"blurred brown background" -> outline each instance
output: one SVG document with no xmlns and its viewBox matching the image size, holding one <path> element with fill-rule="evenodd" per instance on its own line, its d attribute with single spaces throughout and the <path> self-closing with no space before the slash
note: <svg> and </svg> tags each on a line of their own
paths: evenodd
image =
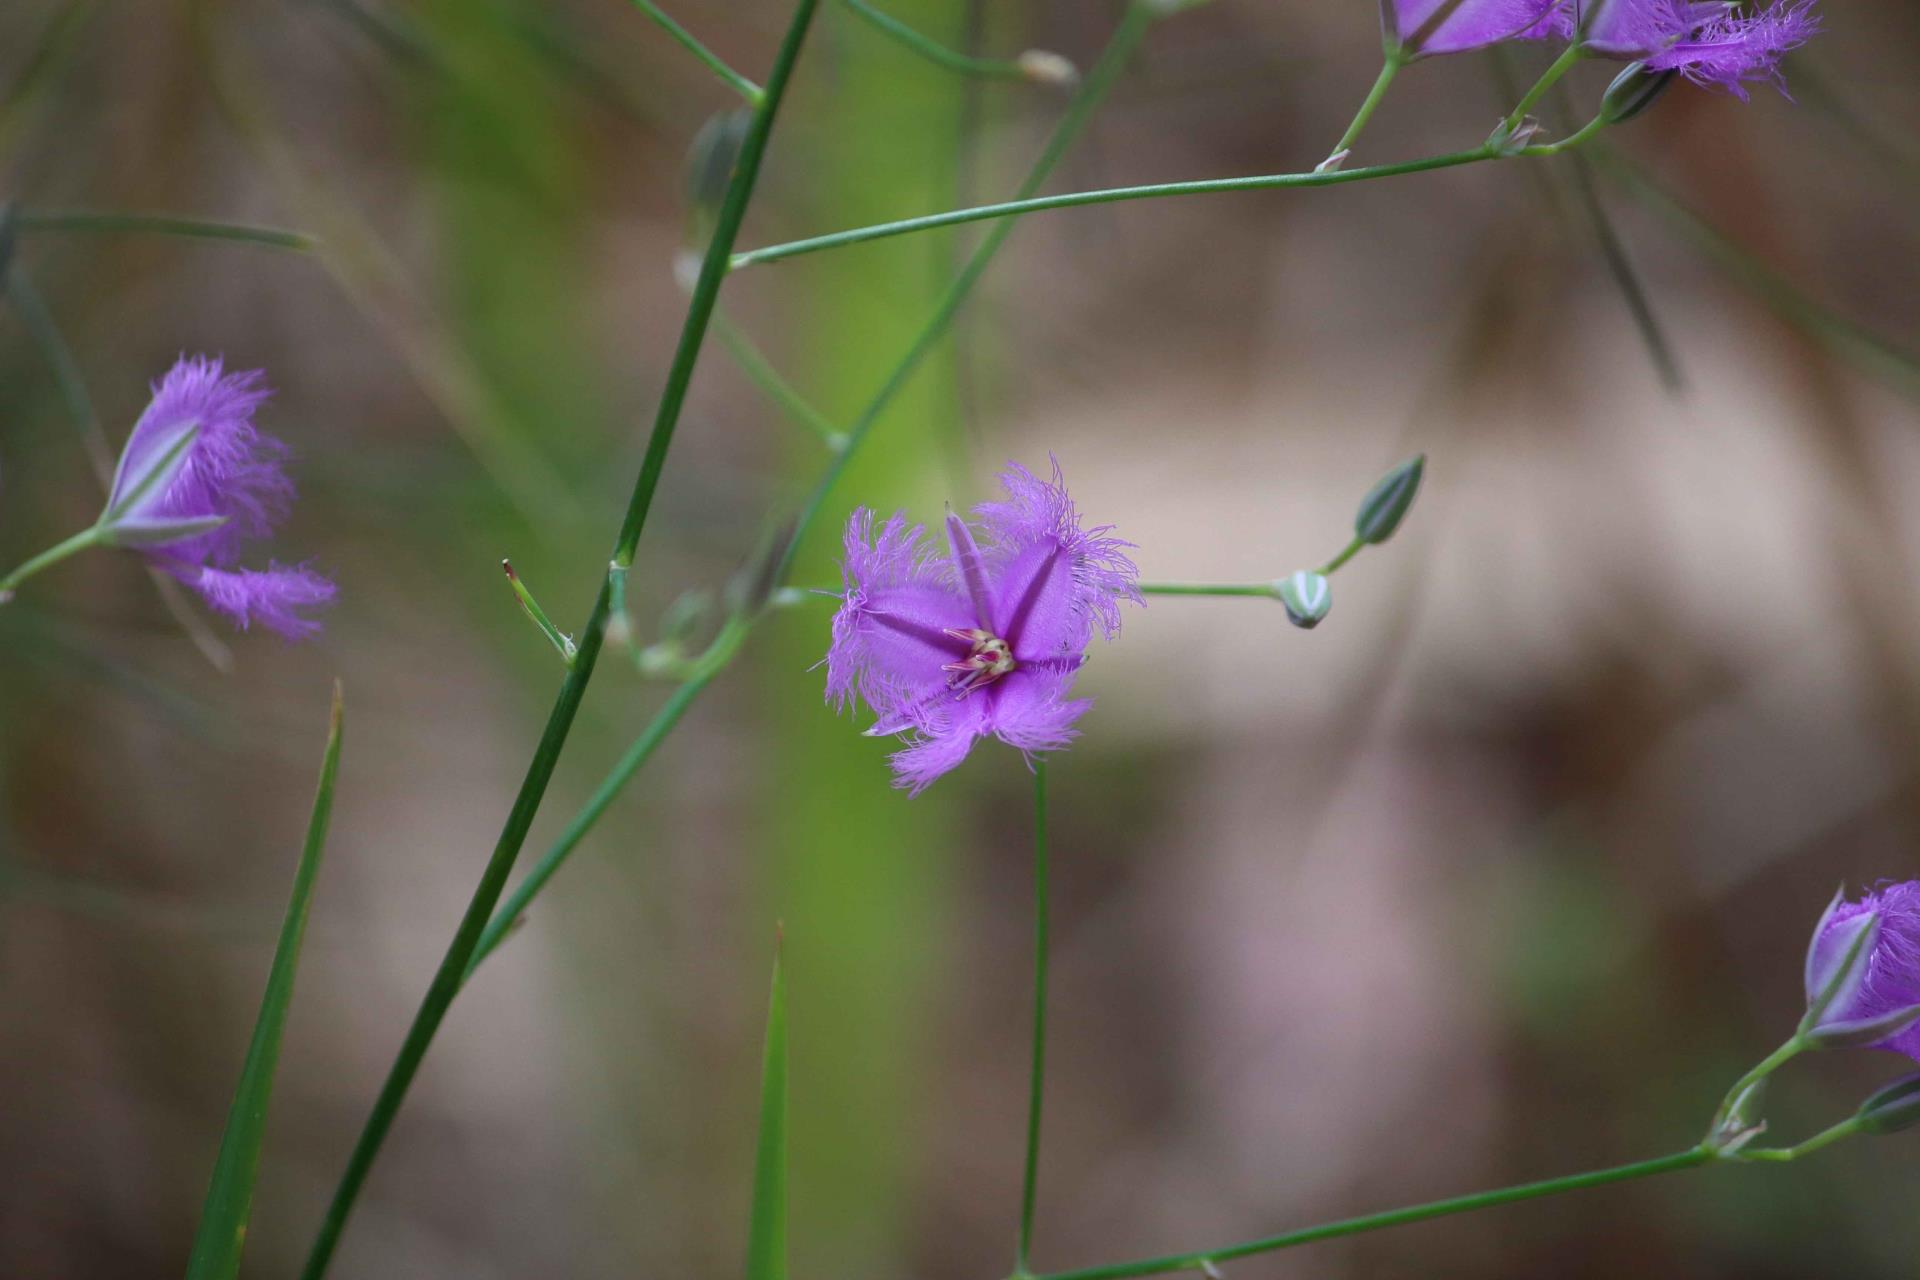
<svg viewBox="0 0 1920 1280">
<path fill-rule="evenodd" d="M 1059 457 L 1083 511 L 1135 540 L 1148 578 L 1271 579 L 1336 551 L 1359 493 L 1394 460 L 1426 450 L 1428 485 L 1402 534 L 1340 574 L 1333 617 L 1309 635 L 1263 600 L 1156 600 L 1094 657 L 1085 738 L 1056 763 L 1054 1040 L 1035 1263 L 1053 1269 L 1223 1243 L 1320 1219 L 1681 1149 L 1729 1081 L 1791 1030 L 1805 934 L 1837 881 L 1920 875 L 1919 392 L 1914 143 L 1920 16 L 1899 0 L 1826 5 L 1827 33 L 1789 68 L 1798 102 L 1679 89 L 1606 141 L 1816 304 L 1887 339 L 1890 354 L 1751 288 L 1640 190 L 1591 174 L 1685 380 L 1665 390 L 1564 157 L 1319 190 L 1108 206 L 1032 217 L 835 497 L 925 513 L 979 498 L 1002 460 Z M 0 194 L 26 208 L 162 211 L 302 228 L 325 238 L 311 255 L 144 236 L 23 236 L 14 258 L 56 317 L 114 445 L 179 351 L 266 369 L 279 394 L 261 422 L 296 450 L 303 500 L 273 554 L 314 558 L 342 587 L 325 636 L 304 648 L 239 636 L 224 674 L 178 628 L 134 564 L 102 553 L 47 574 L 0 621 L 0 1276 L 161 1276 L 181 1269 L 294 866 L 334 674 L 349 696 L 345 760 L 250 1233 L 249 1274 L 290 1275 L 504 815 L 559 674 L 498 576 L 507 554 L 566 628 L 587 612 L 685 305 L 674 281 L 685 149 L 728 92 L 635 11 L 613 0 L 272 0 L 206 4 L 12 0 L 0 14 Z M 794 1040 L 794 1274 L 979 1280 L 1006 1274 L 1016 1212 L 1029 1014 L 1028 778 L 1014 752 L 987 748 L 917 801 L 888 789 L 881 745 L 819 703 L 826 611 L 804 607 L 764 626 L 454 1008 L 348 1233 L 337 1277 L 714 1276 L 741 1265 L 765 976 L 776 919 L 786 926 Z M 1859 1140 L 1792 1167 L 1701 1171 L 1241 1262 L 1233 1276 L 1910 1276 L 1919 1240 L 1920 1138 Z M 1015 185 L 1064 102 L 1057 89 L 956 79 L 824 4 L 743 239 L 751 245 L 996 197 Z M 1378 69 L 1373 6 L 1217 0 L 1159 26 L 1053 189 L 1309 168 L 1327 151 Z M 632 583 L 642 638 L 681 591 L 723 581 L 824 460 L 716 347 L 706 354 Z M 830 418 L 845 422 L 878 386 L 977 228 L 756 267 L 728 285 L 727 312 Z M 0 312 L 0 562 L 12 564 L 92 519 L 99 495 L 49 367 L 12 312 Z M 1421 62 L 1402 76 L 1354 163 L 1473 146 L 1547 54 Z M 886 0 L 889 12 L 986 54 L 1043 46 L 1087 66 L 1120 15 L 1107 0 Z M 613 654 L 604 662 L 523 862 L 544 848 L 663 696 Z M 1776 1133 L 1797 1137 L 1841 1115 L 1900 1062 L 1861 1053 L 1795 1063 L 1771 1102 Z M 786 13 L 765 0 L 680 0 L 671 11 L 752 76 L 764 73 Z M 830 581 L 833 520 L 811 539 L 800 581 Z M 1572 109 L 1589 109 L 1612 68 L 1576 74 Z"/>
</svg>

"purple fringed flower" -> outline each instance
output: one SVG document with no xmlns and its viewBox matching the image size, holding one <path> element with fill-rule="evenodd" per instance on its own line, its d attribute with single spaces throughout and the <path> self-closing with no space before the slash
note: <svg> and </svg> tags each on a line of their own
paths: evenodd
<svg viewBox="0 0 1920 1280">
<path fill-rule="evenodd" d="M 285 446 L 255 429 L 251 417 L 270 394 L 260 371 L 225 374 L 219 358 L 182 357 L 154 388 L 151 402 L 134 427 L 119 462 L 102 527 L 114 543 L 131 547 L 202 596 L 209 607 L 245 630 L 254 620 L 292 640 L 309 636 L 320 626 L 299 612 L 331 602 L 336 589 L 328 579 L 305 567 L 271 563 L 264 571 L 237 567 L 243 544 L 265 537 L 285 518 L 294 490 L 283 469 Z"/>
<path fill-rule="evenodd" d="M 1406 60 L 1432 55 L 1464 52 L 1519 38 L 1538 38 L 1554 33 L 1553 15 L 1566 0 L 1381 0 L 1382 25 L 1388 42 Z"/>
<path fill-rule="evenodd" d="M 1111 525 L 1084 530 L 1055 463 L 1050 482 L 1013 463 L 1000 477 L 1008 499 L 974 508 L 985 546 L 967 521 L 949 510 L 945 553 L 901 512 L 878 524 L 870 509 L 855 510 L 845 531 L 844 602 L 835 617 L 827 664 L 826 698 L 843 708 L 857 693 L 878 716 L 868 735 L 910 734 L 907 747 L 891 756 L 896 785 L 917 793 L 963 760 L 976 739 L 990 734 L 1027 753 L 1063 748 L 1077 733 L 1072 726 L 1091 702 L 1068 697 L 1095 628 L 1111 639 L 1118 629 L 1120 601 L 1142 602 L 1127 543 L 1109 535 Z"/>
<path fill-rule="evenodd" d="M 1581 45 L 1591 53 L 1610 58 L 1644 61 L 1650 70 L 1675 70 L 1699 84 L 1720 87 L 1745 100 L 1745 81 L 1769 80 L 1785 91 L 1778 65 L 1785 53 L 1803 43 L 1820 29 L 1812 0 L 1778 0 L 1764 8 L 1741 8 L 1727 3 L 1699 3 L 1692 0 L 1590 0 L 1583 9 L 1577 5 L 1568 26 L 1578 30 Z"/>
<path fill-rule="evenodd" d="M 1821 997 L 1863 927 L 1869 928 L 1864 970 L 1858 972 L 1857 981 L 1843 982 L 1832 1004 L 1818 1014 L 1814 1030 L 1832 1033 L 1887 1017 L 1898 1023 L 1901 1011 L 1920 1007 L 1920 881 L 1882 883 L 1856 902 L 1836 901 L 1818 925 L 1808 953 L 1806 986 L 1810 1005 Z M 1910 1022 L 1883 1038 L 1862 1041 L 1840 1039 L 1840 1043 L 1862 1042 L 1920 1060 L 1920 1025 Z M 1868 915 L 1877 915 L 1877 927 L 1861 919 Z"/>
</svg>

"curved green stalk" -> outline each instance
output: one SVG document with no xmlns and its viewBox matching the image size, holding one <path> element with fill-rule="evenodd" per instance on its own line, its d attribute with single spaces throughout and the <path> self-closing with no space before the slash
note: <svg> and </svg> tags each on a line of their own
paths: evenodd
<svg viewBox="0 0 1920 1280">
<path fill-rule="evenodd" d="M 752 341 L 721 313 L 715 313 L 714 334 L 751 382 L 798 424 L 818 437 L 830 450 L 844 447 L 846 437 L 825 415 L 811 405 L 774 366 Z"/>
<path fill-rule="evenodd" d="M 59 543 L 30 558 L 0 579 L 0 605 L 11 601 L 15 590 L 21 583 L 38 573 L 80 552 L 96 546 L 105 545 L 105 538 L 101 527 L 94 525 L 82 530 Z"/>
<path fill-rule="evenodd" d="M 1205 1271 L 1223 1262 L 1312 1243 L 1515 1202 L 1697 1167 L 1715 1160 L 1714 1154 L 1702 1147 L 1655 1159 L 1350 1218 L 1282 1234 L 1199 1251 L 1039 1275 L 1033 1280 L 1115 1280 L 1185 1271 Z"/>
<path fill-rule="evenodd" d="M 1386 51 L 1379 75 L 1344 133 L 1332 149 L 1325 164 L 1337 163 L 1354 145 L 1399 72 L 1405 66 L 1405 60 L 1396 48 L 1390 48 Z"/>
<path fill-rule="evenodd" d="M 1144 199 L 1287 188 L 1332 186 L 1460 166 L 1497 158 L 1497 151 L 1485 145 L 1473 149 L 1391 164 L 1322 172 L 1302 172 L 1152 184 L 1066 193 L 1042 197 L 1024 196 L 1008 201 L 887 222 L 749 250 L 735 255 L 731 265 L 736 269 L 869 241 L 979 221 L 1007 219 L 1034 212 Z"/>
<path fill-rule="evenodd" d="M 305 233 L 272 227 L 161 215 L 75 211 L 41 212 L 20 211 L 16 214 L 14 227 L 21 233 L 127 233 L 150 234 L 251 244 L 264 247 L 303 252 L 315 248 L 317 239 Z"/>
<path fill-rule="evenodd" d="M 1034 758 L 1034 848 L 1035 962 L 1031 1065 L 1021 1206 L 1016 1248 L 1015 1277 L 1030 1277 L 1029 1258 L 1035 1211 L 1045 1069 L 1049 943 L 1049 863 L 1047 765 L 1044 756 Z"/>
<path fill-rule="evenodd" d="M 765 90 L 733 69 L 650 0 L 629 0 L 634 7 L 640 10 L 713 72 L 719 78 L 743 97 L 751 106 L 761 106 Z"/>
<path fill-rule="evenodd" d="M 1909 398 L 1920 398 L 1920 354 L 1899 347 L 1864 326 L 1849 320 L 1817 301 L 1756 256 L 1741 247 L 1631 163 L 1603 145 L 1590 151 L 1600 168 L 1714 262 L 1736 282 L 1761 299 L 1784 320 L 1835 352 L 1898 386 Z"/>
<path fill-rule="evenodd" d="M 1210 583 L 1188 582 L 1141 582 L 1138 590 L 1147 595 L 1206 597 L 1255 597 L 1278 598 L 1276 587 L 1271 583 Z"/>
<path fill-rule="evenodd" d="M 1509 134 L 1518 127 L 1526 115 L 1555 84 L 1578 62 L 1585 56 L 1583 47 L 1577 39 L 1568 46 L 1524 95 L 1504 120 L 1499 132 Z"/>
<path fill-rule="evenodd" d="M 847 9 L 916 54 L 934 64 L 959 74 L 989 79 L 1024 80 L 1033 78 L 1027 66 L 1018 59 L 997 59 L 977 57 L 962 53 L 932 39 L 906 23 L 876 8 L 864 0 L 840 0 Z"/>
<path fill-rule="evenodd" d="M 612 574 L 606 574 L 579 641 L 576 658 L 565 679 L 499 839 L 361 1133 L 321 1225 L 302 1273 L 304 1280 L 319 1280 L 325 1273 L 354 1204 L 426 1052 L 461 985 L 542 800 L 599 656 L 611 610 Z M 819 0 L 798 0 L 762 101 L 746 137 L 697 282 L 612 559 L 619 569 L 631 565 L 725 274 L 727 257 L 745 214 L 780 103 Z"/>
</svg>

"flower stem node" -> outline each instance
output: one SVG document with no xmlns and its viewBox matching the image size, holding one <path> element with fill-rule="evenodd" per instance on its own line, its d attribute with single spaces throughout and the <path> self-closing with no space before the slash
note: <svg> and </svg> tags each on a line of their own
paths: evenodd
<svg viewBox="0 0 1920 1280">
<path fill-rule="evenodd" d="M 1603 95 L 1599 111 L 1600 118 L 1610 125 L 1618 125 L 1633 118 L 1648 108 L 1663 95 L 1680 73 L 1677 69 L 1650 70 L 1643 62 L 1634 62 L 1617 75 Z"/>
<path fill-rule="evenodd" d="M 1330 580 L 1322 573 L 1302 569 L 1275 583 L 1276 595 L 1282 603 L 1292 624 L 1303 629 L 1314 629 L 1326 616 L 1332 607 Z"/>
<path fill-rule="evenodd" d="M 1531 116 L 1527 116 L 1511 126 L 1504 119 L 1489 135 L 1486 145 L 1492 153 L 1502 158 L 1510 158 L 1520 154 L 1535 141 L 1542 129 L 1540 122 Z"/>
<path fill-rule="evenodd" d="M 1341 169 L 1351 153 L 1350 148 L 1342 148 L 1329 155 L 1315 166 L 1313 173 L 1325 173 L 1336 172 Z"/>
<path fill-rule="evenodd" d="M 1047 50 L 1029 49 L 1018 56 L 1016 63 L 1028 80 L 1034 83 L 1059 88 L 1073 88 L 1080 82 L 1080 75 L 1073 63 L 1062 55 Z"/>
<path fill-rule="evenodd" d="M 1766 1077 L 1762 1076 L 1749 1082 L 1732 1101 L 1719 1121 L 1708 1135 L 1704 1145 L 1717 1156 L 1723 1158 L 1731 1157 L 1766 1131 L 1767 1125 L 1761 1115 L 1766 1089 Z"/>
<path fill-rule="evenodd" d="M 1397 466 L 1380 480 L 1362 500 L 1355 519 L 1355 535 L 1361 542 L 1377 545 L 1386 542 L 1396 531 L 1413 503 L 1423 479 L 1425 455 L 1419 454 Z"/>
<path fill-rule="evenodd" d="M 1920 1073 L 1913 1073 L 1897 1080 L 1873 1094 L 1861 1105 L 1856 1115 L 1859 1130 L 1874 1135 L 1891 1134 L 1920 1123 Z"/>
</svg>

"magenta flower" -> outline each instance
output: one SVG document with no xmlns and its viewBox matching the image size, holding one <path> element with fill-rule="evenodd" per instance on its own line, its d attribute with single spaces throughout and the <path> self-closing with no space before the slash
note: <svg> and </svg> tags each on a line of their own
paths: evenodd
<svg viewBox="0 0 1920 1280">
<path fill-rule="evenodd" d="M 307 568 L 270 563 L 265 571 L 237 567 L 243 544 L 268 536 L 285 517 L 294 490 L 283 469 L 285 446 L 255 429 L 251 417 L 270 394 L 259 370 L 225 375 L 219 358 L 182 357 L 153 389 L 152 399 L 134 427 L 121 456 L 100 528 L 106 541 L 134 549 L 199 594 L 209 606 L 243 630 L 255 621 L 294 640 L 316 633 L 320 626 L 299 612 L 331 602 L 336 590 L 331 581 Z"/>
<path fill-rule="evenodd" d="M 1537 38 L 1556 33 L 1553 15 L 1567 0 L 1381 0 L 1382 25 L 1388 43 L 1405 60 L 1431 55 L 1465 52 L 1517 38 Z"/>
<path fill-rule="evenodd" d="M 877 715 L 869 736 L 907 735 L 907 745 L 890 758 L 897 784 L 915 794 L 963 761 L 976 739 L 991 735 L 1027 753 L 1059 749 L 1077 735 L 1072 726 L 1091 702 L 1068 697 L 1095 628 L 1110 638 L 1118 631 L 1120 601 L 1141 602 L 1136 569 L 1109 525 L 1084 530 L 1055 463 L 1050 482 L 1013 463 L 1000 477 L 1008 500 L 974 508 L 985 545 L 977 543 L 973 526 L 949 510 L 946 555 L 900 512 L 876 527 L 872 510 L 855 510 L 845 531 L 844 592 L 827 658 L 826 698 L 842 708 L 857 694 Z"/>
<path fill-rule="evenodd" d="M 1920 1061 L 1920 951 L 1920 881 L 1882 883 L 1854 903 L 1837 899 L 1817 926 L 1807 957 L 1806 982 L 1809 1005 L 1815 1004 L 1832 987 L 1848 951 L 1864 933 L 1864 967 L 1858 966 L 1836 987 L 1828 1005 L 1814 1016 L 1814 1036 L 1837 1045 L 1858 1044 L 1891 1050 Z"/>
<path fill-rule="evenodd" d="M 1587 0 L 1583 8 L 1577 3 L 1565 25 L 1578 31 L 1581 47 L 1602 57 L 1643 61 L 1650 70 L 1675 70 L 1699 84 L 1721 87 L 1745 100 L 1745 81 L 1770 80 L 1785 91 L 1778 67 L 1783 54 L 1802 44 L 1820 29 L 1812 0 L 1778 0 L 1764 8 L 1679 0 Z"/>
</svg>

